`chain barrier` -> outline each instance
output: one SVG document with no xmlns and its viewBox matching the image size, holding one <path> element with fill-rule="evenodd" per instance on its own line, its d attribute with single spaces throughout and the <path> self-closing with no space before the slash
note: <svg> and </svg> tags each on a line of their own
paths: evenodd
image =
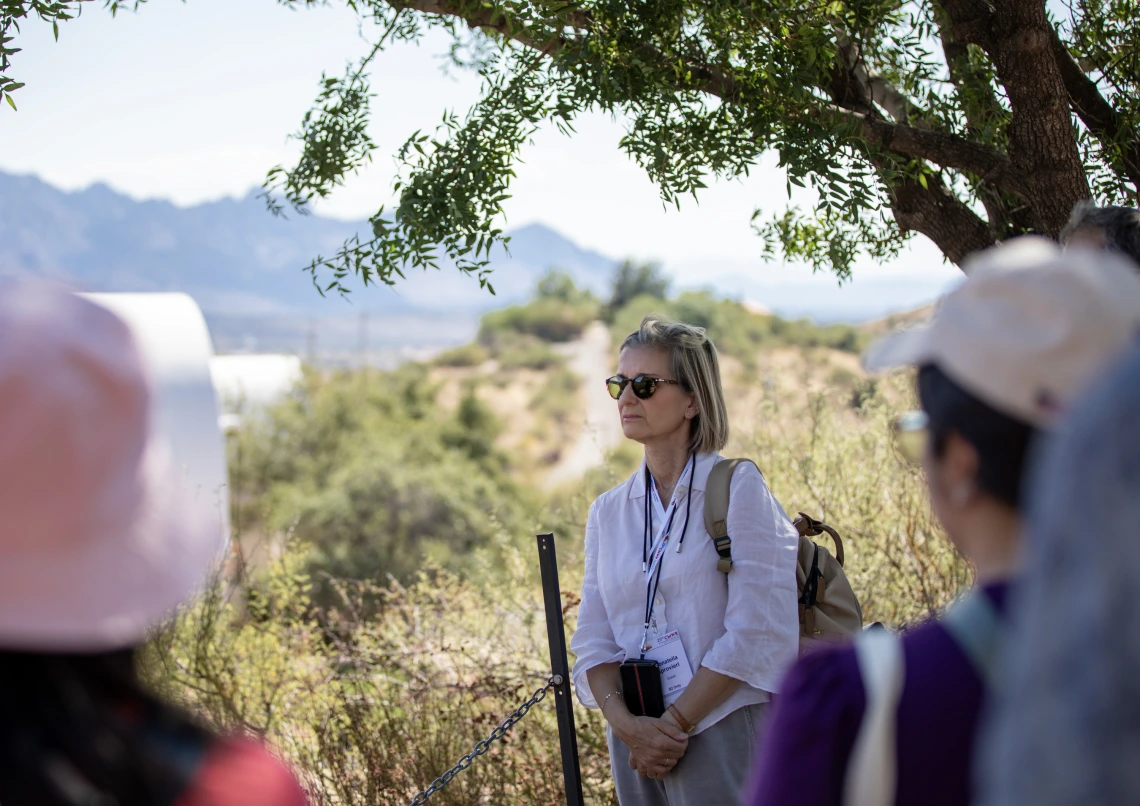
<svg viewBox="0 0 1140 806">
<path fill-rule="evenodd" d="M 455 765 L 436 779 L 425 789 L 417 794 L 408 806 L 423 806 L 431 796 L 444 788 L 461 772 L 470 767 L 474 759 L 487 753 L 493 743 L 503 738 L 509 730 L 523 718 L 532 707 L 544 699 L 548 691 L 562 684 L 564 678 L 560 675 L 552 675 L 544 686 L 537 690 L 525 701 L 503 722 L 491 732 L 487 739 L 479 741 L 470 752 L 460 758 Z"/>
</svg>

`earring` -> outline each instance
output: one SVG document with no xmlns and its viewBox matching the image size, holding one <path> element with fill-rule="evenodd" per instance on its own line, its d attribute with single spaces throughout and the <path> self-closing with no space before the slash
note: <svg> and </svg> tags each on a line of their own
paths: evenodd
<svg viewBox="0 0 1140 806">
<path fill-rule="evenodd" d="M 952 503 L 956 506 L 961 507 L 967 504 L 973 496 L 973 490 L 972 485 L 964 482 L 955 487 L 952 491 L 950 498 Z"/>
</svg>

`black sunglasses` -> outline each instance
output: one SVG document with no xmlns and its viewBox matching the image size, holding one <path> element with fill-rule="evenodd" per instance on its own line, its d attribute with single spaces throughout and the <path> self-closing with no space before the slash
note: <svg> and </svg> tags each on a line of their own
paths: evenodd
<svg viewBox="0 0 1140 806">
<path fill-rule="evenodd" d="M 891 426 L 895 446 L 903 458 L 910 463 L 921 466 L 929 438 L 929 417 L 924 411 L 915 410 L 903 413 L 893 420 Z"/>
<path fill-rule="evenodd" d="M 620 397 L 627 385 L 632 385 L 633 392 L 636 397 L 643 400 L 649 398 L 654 394 L 659 383 L 679 385 L 679 381 L 653 377 L 645 375 L 638 375 L 632 379 L 617 375 L 606 380 L 607 389 L 612 398 L 616 400 Z"/>
</svg>

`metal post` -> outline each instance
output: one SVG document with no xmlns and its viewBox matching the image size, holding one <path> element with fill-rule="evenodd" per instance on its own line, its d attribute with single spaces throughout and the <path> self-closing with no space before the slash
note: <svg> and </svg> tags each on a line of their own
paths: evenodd
<svg viewBox="0 0 1140 806">
<path fill-rule="evenodd" d="M 562 679 L 554 688 L 558 727 L 565 784 L 567 806 L 583 806 L 584 801 L 573 712 L 570 674 L 564 628 L 561 595 L 558 578 L 557 559 L 553 534 L 539 534 L 537 539 L 550 651 L 552 676 Z"/>
</svg>

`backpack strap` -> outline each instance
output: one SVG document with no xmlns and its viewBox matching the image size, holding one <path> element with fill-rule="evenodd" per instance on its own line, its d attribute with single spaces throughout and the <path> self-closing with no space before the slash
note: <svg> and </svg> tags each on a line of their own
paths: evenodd
<svg viewBox="0 0 1140 806">
<path fill-rule="evenodd" d="M 1004 633 L 1003 622 L 989 597 L 979 589 L 975 588 L 947 609 L 940 621 L 970 661 L 987 687 L 992 689 L 998 677 L 998 656 Z"/>
<path fill-rule="evenodd" d="M 859 635 L 854 644 L 859 669 L 865 691 L 866 705 L 849 761 L 844 782 L 843 806 L 894 806 L 897 786 L 897 762 L 896 751 L 897 711 L 905 679 L 904 659 L 901 642 L 897 636 L 884 629 L 870 629 Z"/>
<path fill-rule="evenodd" d="M 716 569 L 727 574 L 731 569 L 733 564 L 731 554 L 731 537 L 728 533 L 727 520 L 732 475 L 738 465 L 743 463 L 756 464 L 749 459 L 738 458 L 734 459 L 724 459 L 714 465 L 707 480 L 704 498 L 704 515 L 705 527 L 712 540 L 719 557 Z"/>
</svg>

